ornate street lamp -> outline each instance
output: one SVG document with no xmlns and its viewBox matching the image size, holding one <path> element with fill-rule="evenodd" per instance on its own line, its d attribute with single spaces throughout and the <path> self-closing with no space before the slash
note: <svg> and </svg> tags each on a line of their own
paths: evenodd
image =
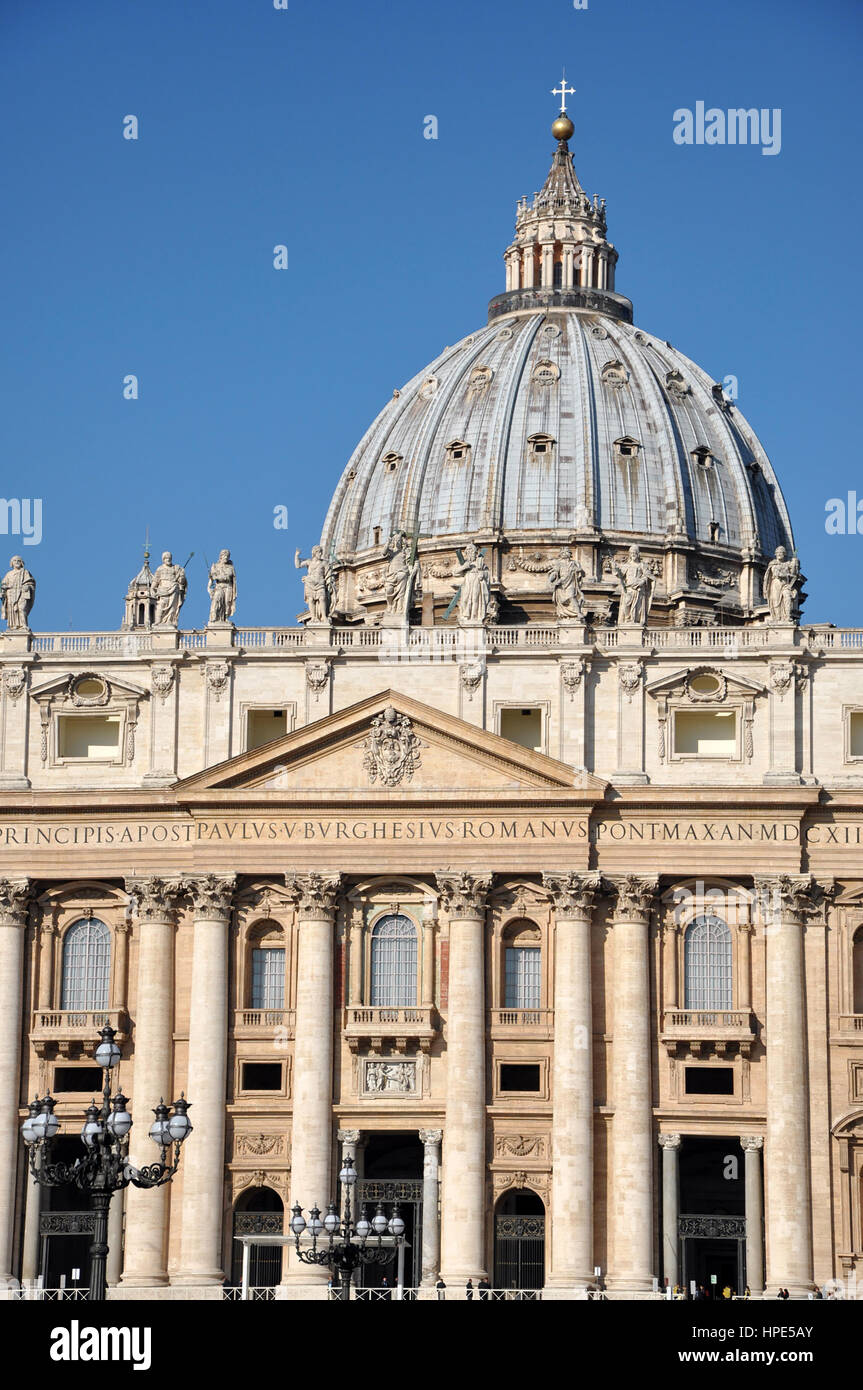
<svg viewBox="0 0 863 1390">
<path fill-rule="evenodd" d="M 45 1188 L 71 1183 L 89 1195 L 94 1216 L 94 1239 L 90 1248 L 91 1264 L 89 1299 L 105 1300 L 108 1216 L 112 1195 L 130 1184 L 140 1188 L 157 1187 L 171 1180 L 179 1165 L 181 1145 L 193 1129 L 187 1114 L 190 1104 L 183 1096 L 169 1109 L 162 1100 L 155 1110 L 156 1119 L 148 1133 L 160 1149 L 160 1161 L 136 1170 L 128 1161 L 128 1138 L 133 1122 L 127 1108 L 128 1100 L 121 1092 L 111 1097 L 111 1074 L 120 1059 L 120 1050 L 115 1041 L 115 1029 L 105 1026 L 94 1055 L 105 1075 L 101 1107 L 94 1100 L 87 1109 L 81 1136 L 85 1153 L 71 1163 L 51 1163 L 52 1144 L 60 1125 L 54 1113 L 55 1100 L 48 1092 L 44 1099 L 34 1098 L 22 1127 L 22 1135 L 29 1152 L 29 1163 L 34 1179 Z M 174 1155 L 169 1163 L 171 1147 Z"/>
<path fill-rule="evenodd" d="M 351 1211 L 351 1189 L 358 1178 L 351 1159 L 347 1157 L 338 1178 L 345 1192 L 343 1217 L 339 1218 L 336 1202 L 330 1202 L 323 1220 L 317 1205 L 311 1209 L 307 1221 L 298 1202 L 292 1209 L 290 1228 L 294 1235 L 297 1256 L 303 1263 L 329 1266 L 339 1280 L 338 1299 L 349 1300 L 353 1272 L 359 1266 L 372 1264 L 385 1265 L 392 1261 L 404 1239 L 405 1224 L 395 1203 L 390 1218 L 385 1215 L 382 1204 L 378 1203 L 375 1214 L 370 1221 L 366 1205 L 361 1208 L 359 1219 L 354 1223 Z M 303 1234 L 311 1236 L 311 1246 L 301 1247 L 300 1239 Z M 392 1245 L 383 1246 L 384 1235 L 392 1237 Z M 317 1244 L 323 1237 L 327 1243 Z"/>
</svg>

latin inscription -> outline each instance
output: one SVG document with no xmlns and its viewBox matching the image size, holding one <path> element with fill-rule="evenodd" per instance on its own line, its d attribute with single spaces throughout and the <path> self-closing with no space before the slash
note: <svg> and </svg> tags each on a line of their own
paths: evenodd
<svg viewBox="0 0 863 1390">
<path fill-rule="evenodd" d="M 395 843 L 546 842 L 608 844 L 613 843 L 783 845 L 800 843 L 801 827 L 797 821 L 599 819 L 519 816 L 511 817 L 348 819 L 293 818 L 285 819 L 200 819 L 181 821 L 100 822 L 47 824 L 35 822 L 0 825 L 0 847 L 119 847 L 164 845 L 301 843 L 318 844 L 364 841 Z M 863 822 L 831 824 L 821 822 L 802 828 L 804 845 L 821 847 L 863 846 Z"/>
</svg>

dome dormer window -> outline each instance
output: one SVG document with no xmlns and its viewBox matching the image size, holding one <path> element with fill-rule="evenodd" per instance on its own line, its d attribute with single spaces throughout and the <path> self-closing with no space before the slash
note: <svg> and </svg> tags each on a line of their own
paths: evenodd
<svg viewBox="0 0 863 1390">
<path fill-rule="evenodd" d="M 445 454 L 446 462 L 452 464 L 462 466 L 470 463 L 471 449 L 471 445 L 462 440 L 456 439 L 445 446 Z"/>
<path fill-rule="evenodd" d="M 528 459 L 530 463 L 548 463 L 553 456 L 555 445 L 553 437 L 543 433 L 535 433 L 528 438 Z"/>
<path fill-rule="evenodd" d="M 556 364 L 548 358 L 540 359 L 533 370 L 532 379 L 535 384 L 541 386 L 554 386 L 560 378 L 560 370 Z"/>
<path fill-rule="evenodd" d="M 704 468 L 712 468 L 714 461 L 711 451 L 705 446 L 697 446 L 692 452 L 692 457 L 695 463 Z"/>
<path fill-rule="evenodd" d="M 602 384 L 618 391 L 626 385 L 629 379 L 629 373 L 620 361 L 613 360 L 604 364 L 601 371 Z"/>
<path fill-rule="evenodd" d="M 385 471 L 388 473 L 392 473 L 396 472 L 399 466 L 403 461 L 403 456 L 393 451 L 390 451 L 384 454 L 381 461 Z"/>
<path fill-rule="evenodd" d="M 614 445 L 615 453 L 618 458 L 626 458 L 637 459 L 640 451 L 640 443 L 632 437 L 626 436 L 615 441 Z"/>
<path fill-rule="evenodd" d="M 467 396 L 468 400 L 473 400 L 482 395 L 489 387 L 494 375 L 494 370 L 489 366 L 481 365 L 476 367 L 471 371 L 468 383 Z"/>
</svg>

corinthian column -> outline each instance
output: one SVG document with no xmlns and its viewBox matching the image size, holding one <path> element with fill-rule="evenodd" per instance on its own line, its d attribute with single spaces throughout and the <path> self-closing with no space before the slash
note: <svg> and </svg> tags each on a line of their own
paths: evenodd
<svg viewBox="0 0 863 1390">
<path fill-rule="evenodd" d="M 440 1165 L 442 1129 L 428 1130 L 421 1129 L 418 1133 L 424 1150 L 423 1173 L 422 1256 L 422 1270 L 421 1283 L 426 1286 L 436 1284 L 439 1275 L 440 1261 L 440 1226 L 439 1205 Z"/>
<path fill-rule="evenodd" d="M 24 939 L 31 893 L 29 879 L 0 879 L 0 1288 L 17 1286 L 12 1269 L 12 1253 L 15 1216 L 16 1175 L 19 1159 L 24 1160 L 18 1111 L 21 1085 L 20 1073 L 23 995 Z"/>
<path fill-rule="evenodd" d="M 137 905 L 138 951 L 136 1004 L 133 1033 L 134 1095 L 135 1124 L 131 1140 L 132 1161 L 138 1165 L 153 1161 L 153 1148 L 148 1136 L 152 1110 L 163 1098 L 170 1105 L 173 1096 L 174 952 L 177 900 L 183 890 L 180 883 L 154 877 L 126 881 L 126 889 Z M 168 1185 L 147 1191 L 130 1186 L 126 1196 L 127 1207 L 123 1283 L 142 1287 L 167 1284 Z M 121 1205 L 115 1196 L 112 1211 Z"/>
<path fill-rule="evenodd" d="M 554 905 L 554 1036 L 552 1140 L 553 1162 L 553 1188 L 550 1285 L 583 1289 L 593 1280 L 593 1072 L 591 974 L 591 926 L 594 898 L 600 886 L 600 876 L 571 873 L 543 875 Z"/>
<path fill-rule="evenodd" d="M 614 1111 L 612 1134 L 612 1208 L 611 1215 L 613 1274 L 609 1282 L 612 1288 L 642 1291 L 651 1288 L 653 1275 L 653 1141 L 652 1134 L 649 933 L 650 913 L 657 880 L 628 876 L 613 880 L 616 902 L 613 914 L 613 1031 L 612 1088 Z"/>
<path fill-rule="evenodd" d="M 228 933 L 235 879 L 211 874 L 186 882 L 194 907 L 194 927 L 188 1073 L 188 1097 L 194 1108 L 190 1116 L 196 1129 L 184 1148 L 181 1267 L 175 1283 L 195 1285 L 221 1283 L 225 1275 L 222 1266 L 222 1220 L 224 1191 L 228 1015 Z"/>
<path fill-rule="evenodd" d="M 767 1286 L 771 1293 L 785 1286 L 792 1295 L 805 1296 L 812 1283 L 811 1200 L 809 1142 L 809 1095 L 806 1056 L 806 1013 L 803 938 L 805 917 L 816 910 L 817 885 L 808 877 L 779 876 L 755 881 L 765 923 L 766 949 L 766 994 L 765 1031 L 767 1075 L 766 1158 L 766 1212 L 768 1268 Z"/>
<path fill-rule="evenodd" d="M 464 1283 L 469 1277 L 475 1280 L 485 1274 L 485 1178 L 486 1170 L 484 952 L 485 899 L 492 877 L 461 873 L 437 874 L 437 882 L 449 920 L 449 1003 L 447 1013 L 447 1088 L 444 1139 L 444 1171 L 442 1217 L 442 1276 L 447 1283 Z"/>
<path fill-rule="evenodd" d="M 331 1189 L 331 1170 L 333 1109 L 334 959 L 334 925 L 341 875 L 309 874 L 286 877 L 287 885 L 297 896 L 299 941 L 293 1074 L 291 1204 L 298 1202 L 306 1212 L 317 1203 L 323 1213 L 335 1193 Z M 307 1284 L 326 1281 L 329 1272 L 325 1267 L 300 1265 L 295 1253 L 290 1251 L 283 1282 Z"/>
</svg>

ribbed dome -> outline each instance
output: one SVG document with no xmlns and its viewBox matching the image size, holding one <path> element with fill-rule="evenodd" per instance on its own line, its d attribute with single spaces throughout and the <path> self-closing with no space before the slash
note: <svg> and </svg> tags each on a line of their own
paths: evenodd
<svg viewBox="0 0 863 1390">
<path fill-rule="evenodd" d="M 763 570 L 779 545 L 794 552 L 790 521 L 774 472 L 753 431 L 710 376 L 671 346 L 632 325 L 632 303 L 615 289 L 618 252 L 608 238 L 604 199 L 590 198 L 578 181 L 566 138 L 560 138 L 541 191 L 517 203 L 514 239 L 505 251 L 506 287 L 489 305 L 488 325 L 447 349 L 392 397 L 357 447 L 336 489 L 321 536 L 338 616 L 344 621 L 400 621 L 392 596 L 407 593 L 408 620 L 414 620 L 421 599 L 423 624 L 450 621 L 465 543 L 473 539 L 482 549 L 494 602 L 486 607 L 503 622 L 545 621 L 554 614 L 548 577 L 556 562 L 576 551 L 588 613 L 594 621 L 607 621 L 617 603 L 616 565 L 634 542 L 644 548 L 644 561 L 653 575 L 652 621 L 688 624 L 760 621 L 767 609 L 762 588 Z M 561 114 L 554 130 L 571 130 Z M 415 578 L 405 587 L 405 565 Z"/>
<path fill-rule="evenodd" d="M 323 529 L 324 552 L 347 558 L 374 546 L 397 530 L 437 537 L 483 532 L 572 531 L 590 528 L 660 542 L 671 536 L 770 556 L 779 543 L 792 549 L 790 520 L 773 469 L 751 428 L 702 369 L 664 342 L 624 322 L 577 310 L 522 313 L 499 319 L 446 350 L 393 397 L 362 439 L 339 483 Z"/>
</svg>

